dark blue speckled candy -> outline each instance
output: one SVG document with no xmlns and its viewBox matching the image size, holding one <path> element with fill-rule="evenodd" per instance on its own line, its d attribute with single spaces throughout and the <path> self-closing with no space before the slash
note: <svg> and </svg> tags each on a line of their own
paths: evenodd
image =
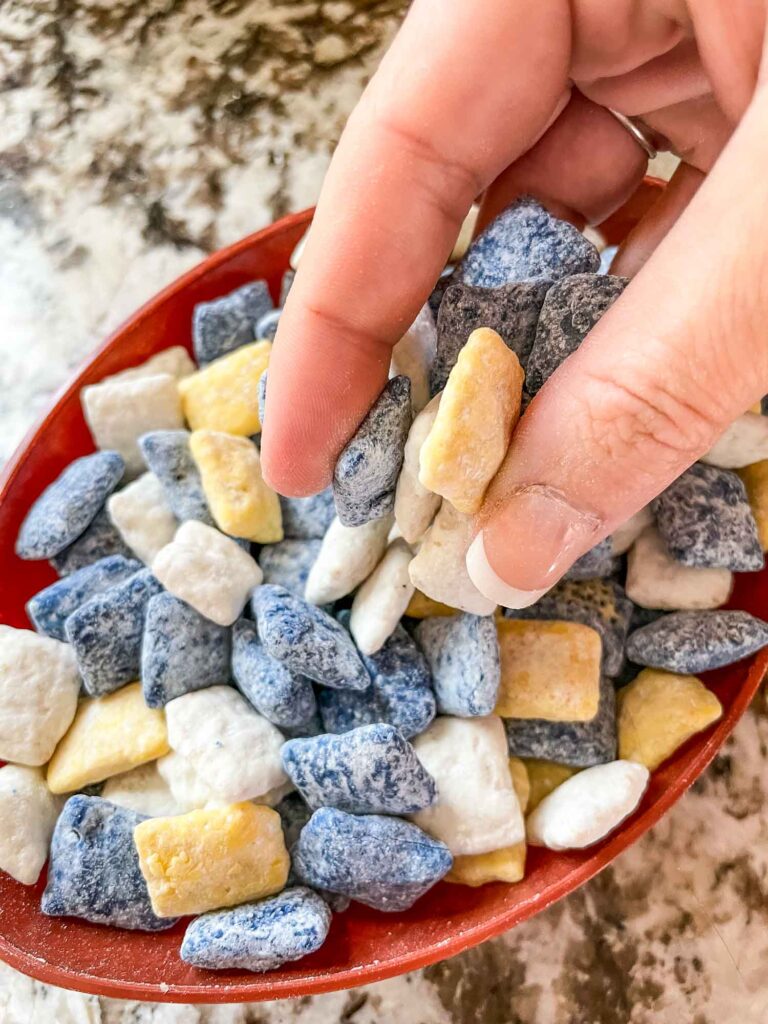
<svg viewBox="0 0 768 1024">
<path fill-rule="evenodd" d="M 259 421 L 262 429 L 265 421 L 265 412 L 266 396 L 268 377 L 268 370 L 265 369 L 259 379 L 257 387 L 257 400 Z M 260 433 L 253 439 L 259 438 L 259 448 L 260 446 Z"/>
<path fill-rule="evenodd" d="M 173 927 L 177 919 L 157 918 L 152 911 L 146 884 L 140 870 L 138 857 L 133 840 L 133 828 L 147 817 L 125 808 L 119 807 L 98 797 L 75 795 L 67 801 L 57 822 L 51 844 L 47 886 L 42 896 L 41 909 L 46 915 L 79 917 L 94 923 L 135 930 L 160 931 Z"/>
<path fill-rule="evenodd" d="M 284 534 L 286 539 L 299 540 L 322 540 L 336 514 L 332 487 L 328 488 L 316 495 L 305 498 L 290 498 L 280 497 Z"/>
<path fill-rule="evenodd" d="M 213 623 L 183 601 L 167 592 L 155 594 L 147 604 L 141 655 L 141 679 L 145 702 L 149 707 L 158 708 L 187 693 L 214 685 L 230 683 L 231 629 Z"/>
<path fill-rule="evenodd" d="M 333 808 L 323 808 L 315 812 L 303 829 L 293 851 L 294 870 L 305 884 L 343 894 L 364 904 L 383 911 L 394 912 L 406 910 L 450 870 L 453 860 L 447 846 L 412 824 L 397 818 L 375 815 L 355 816 Z"/>
<path fill-rule="evenodd" d="M 256 710 L 276 726 L 299 729 L 313 721 L 317 706 L 312 684 L 306 677 L 292 672 L 284 663 L 270 656 L 260 641 L 255 623 L 241 618 L 233 627 L 232 660 L 232 671 L 236 685 Z"/>
<path fill-rule="evenodd" d="M 311 808 L 334 807 L 355 814 L 410 814 L 430 806 L 437 799 L 437 788 L 434 780 L 419 761 L 413 748 L 392 725 L 378 723 L 361 727 L 339 735 L 327 734 L 311 738 L 290 740 L 282 746 L 281 755 L 284 769 Z"/>
<path fill-rule="evenodd" d="M 253 340 L 255 324 L 273 308 L 266 280 L 256 280 L 216 300 L 199 303 L 194 307 L 192 329 L 194 356 L 201 367 Z"/>
<path fill-rule="evenodd" d="M 167 501 L 176 518 L 181 522 L 191 519 L 214 525 L 203 490 L 200 475 L 191 453 L 189 442 L 190 432 L 183 430 L 164 430 L 147 433 L 139 439 L 139 445 L 148 467 L 160 481 Z"/>
<path fill-rule="evenodd" d="M 610 538 L 605 538 L 575 561 L 565 575 L 563 579 L 575 581 L 583 581 L 593 579 L 610 577 L 618 568 L 620 563 L 618 559 L 614 557 Z"/>
<path fill-rule="evenodd" d="M 75 611 L 66 621 L 65 631 L 68 641 L 72 644 L 86 691 L 92 696 L 103 696 L 140 677 L 142 640 L 147 604 L 151 598 L 163 589 L 148 569 L 137 573 L 123 582 L 92 598 Z"/>
<path fill-rule="evenodd" d="M 745 658 L 768 645 L 768 624 L 743 611 L 717 611 L 682 611 L 663 616 L 630 634 L 627 644 L 627 655 L 634 663 L 682 674 L 695 674 L 728 665 Z"/>
<path fill-rule="evenodd" d="M 291 594 L 284 588 L 273 585 L 261 585 L 253 592 L 252 607 L 257 622 L 259 636 L 267 652 L 297 674 L 304 675 L 325 686 L 362 690 L 370 686 L 370 678 L 351 639 L 342 626 L 322 610 Z"/>
<path fill-rule="evenodd" d="M 492 616 L 478 616 L 466 613 L 457 616 L 425 618 L 416 628 L 415 635 L 431 669 L 438 713 L 463 717 L 485 716 L 492 713 L 496 705 L 500 681 L 500 656 L 495 622 Z"/>
<path fill-rule="evenodd" d="M 125 543 L 109 517 L 106 508 L 102 507 L 86 531 L 70 546 L 50 559 L 51 564 L 61 577 L 65 577 L 108 556 L 120 555 L 131 560 L 135 557 L 134 553 Z"/>
<path fill-rule="evenodd" d="M 389 381 L 354 435 L 341 452 L 334 470 L 333 491 L 337 515 L 344 526 L 358 526 L 387 515 L 394 507 L 395 488 L 403 459 L 404 448 L 412 418 L 410 378 L 400 374 Z"/>
<path fill-rule="evenodd" d="M 278 585 L 303 598 L 308 574 L 316 559 L 321 546 L 321 540 L 285 540 L 278 543 L 264 546 L 259 553 L 258 562 L 263 572 L 263 583 Z"/>
<path fill-rule="evenodd" d="M 40 495 L 29 510 L 21 526 L 16 543 L 16 554 L 26 560 L 52 558 L 74 543 L 88 528 L 123 475 L 125 462 L 117 452 L 102 451 L 75 460 Z"/>
<path fill-rule="evenodd" d="M 274 969 L 287 962 L 298 960 L 320 948 L 327 936 L 331 920 L 331 911 L 321 896 L 305 887 L 287 888 L 278 895 L 257 902 L 243 904 L 232 909 L 210 912 L 195 919 L 187 928 L 180 951 L 181 959 L 197 967 L 212 969 L 243 969 L 253 972 L 264 972 Z"/>
<path fill-rule="evenodd" d="M 26 607 L 27 614 L 37 631 L 59 640 L 65 640 L 65 621 L 75 610 L 92 597 L 123 581 L 143 568 L 141 562 L 115 554 L 89 565 L 54 583 L 39 592 L 28 601 Z"/>
<path fill-rule="evenodd" d="M 273 340 L 276 334 L 279 321 L 283 311 L 282 308 L 275 308 L 264 314 L 258 321 L 255 326 L 254 337 L 258 340 Z"/>
<path fill-rule="evenodd" d="M 312 816 L 312 812 L 303 799 L 298 793 L 294 792 L 287 795 L 276 808 L 281 818 L 286 847 L 290 853 L 299 836 L 300 832 Z M 344 895 L 326 890 L 316 889 L 318 893 L 328 905 L 334 913 L 342 913 L 348 908 L 350 900 Z M 293 886 L 298 882 L 292 867 L 287 882 L 287 886 Z"/>
</svg>

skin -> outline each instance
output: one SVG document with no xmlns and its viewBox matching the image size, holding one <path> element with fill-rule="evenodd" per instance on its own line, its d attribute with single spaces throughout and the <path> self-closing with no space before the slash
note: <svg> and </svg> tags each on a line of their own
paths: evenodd
<svg viewBox="0 0 768 1024">
<path fill-rule="evenodd" d="M 481 227 L 520 193 L 533 193 L 555 212 L 579 223 L 598 223 L 630 197 L 647 169 L 645 153 L 605 107 L 638 117 L 683 161 L 669 187 L 626 242 L 612 270 L 633 277 L 630 285 L 577 351 L 542 388 L 522 420 L 478 519 L 488 563 L 500 579 L 524 592 L 550 586 L 581 554 L 649 501 L 710 447 L 726 426 L 768 391 L 768 91 L 765 87 L 766 0 L 553 0 L 537 5 L 522 0 L 415 0 L 399 34 L 349 120 L 325 182 L 302 262 L 282 316 L 271 363 L 262 459 L 266 478 L 288 496 L 314 493 L 329 483 L 336 457 L 386 382 L 391 348 L 413 321 L 447 258 L 470 203 L 481 197 Z"/>
</svg>

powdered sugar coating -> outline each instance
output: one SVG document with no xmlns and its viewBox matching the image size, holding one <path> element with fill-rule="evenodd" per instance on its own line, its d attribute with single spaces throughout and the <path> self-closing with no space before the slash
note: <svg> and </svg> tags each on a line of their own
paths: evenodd
<svg viewBox="0 0 768 1024">
<path fill-rule="evenodd" d="M 768 624 L 744 611 L 719 611 L 680 611 L 665 615 L 632 633 L 627 641 L 627 656 L 635 663 L 682 674 L 695 674 L 728 665 L 744 658 L 768 645 Z"/>
<path fill-rule="evenodd" d="M 237 687 L 256 710 L 271 722 L 281 728 L 299 729 L 311 723 L 316 715 L 317 705 L 313 688 L 309 679 L 293 672 L 283 663 L 270 656 L 260 641 L 255 623 L 241 618 L 233 627 L 232 660 L 232 671 Z"/>
<path fill-rule="evenodd" d="M 490 715 L 495 708 L 500 684 L 500 655 L 495 623 L 492 617 L 463 614 L 450 617 L 433 617 L 422 620 L 415 630 L 415 637 L 425 655 L 431 671 L 438 714 L 468 717 Z"/>
</svg>

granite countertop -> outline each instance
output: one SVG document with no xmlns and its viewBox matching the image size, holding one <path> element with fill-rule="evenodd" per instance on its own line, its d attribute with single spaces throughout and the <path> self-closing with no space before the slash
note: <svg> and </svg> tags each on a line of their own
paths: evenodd
<svg viewBox="0 0 768 1024">
<path fill-rule="evenodd" d="M 340 127 L 408 4 L 402 0 L 6 0 L 0 6 L 0 459 L 6 457 L 67 375 L 101 337 L 150 295 L 210 251 L 313 201 Z M 654 830 L 580 891 L 499 939 L 415 974 L 344 993 L 273 1004 L 225 1007 L 155 1006 L 104 1000 L 48 988 L 0 966 L 0 1023 L 5 1024 L 258 1024 L 398 1021 L 409 1024 L 755 1024 L 768 1017 L 768 719 L 761 696 L 705 776 Z"/>
</svg>

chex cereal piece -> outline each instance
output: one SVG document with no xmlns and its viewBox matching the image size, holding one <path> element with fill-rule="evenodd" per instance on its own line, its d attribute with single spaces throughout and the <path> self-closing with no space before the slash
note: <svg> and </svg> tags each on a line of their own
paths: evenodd
<svg viewBox="0 0 768 1024">
<path fill-rule="evenodd" d="M 605 538 L 575 561 L 565 575 L 566 580 L 582 581 L 609 577 L 618 569 L 618 563 L 613 554 L 611 538 Z"/>
<path fill-rule="evenodd" d="M 36 883 L 48 856 L 48 848 L 60 807 L 60 801 L 50 793 L 40 768 L 7 764 L 0 769 L 0 869 L 24 885 L 32 885 Z"/>
<path fill-rule="evenodd" d="M 189 604 L 205 617 L 222 626 L 229 626 L 239 617 L 252 589 L 261 583 L 262 573 L 254 559 L 233 540 L 213 528 L 195 520 L 189 520 L 179 527 L 173 541 L 161 550 L 152 562 L 152 570 L 159 581 L 169 592 Z"/>
<path fill-rule="evenodd" d="M 0 759 L 31 766 L 43 765 L 49 760 L 59 740 L 68 729 L 75 715 L 80 685 L 75 658 L 69 646 L 54 639 L 37 635 L 31 631 L 0 625 Z"/>
<path fill-rule="evenodd" d="M 139 860 L 132 838 L 134 828 L 144 819 L 136 812 L 116 806 L 100 798 L 75 795 L 68 800 L 57 822 L 51 845 L 48 882 L 41 901 L 41 909 L 46 915 L 79 917 L 94 923 L 129 929 L 158 931 L 173 927 L 175 919 L 161 920 L 152 911 L 146 884 L 140 871 Z"/>
<path fill-rule="evenodd" d="M 293 850 L 294 868 L 299 878 L 309 886 L 343 894 L 370 907 L 387 912 L 406 911 L 451 868 L 452 857 L 446 845 L 428 835 L 417 826 L 393 817 L 376 815 L 355 816 L 333 808 L 318 809 L 302 830 Z"/>
<path fill-rule="evenodd" d="M 321 544 L 321 540 L 285 540 L 279 543 L 264 546 L 259 553 L 257 560 L 263 574 L 263 583 L 279 585 L 300 597 L 304 597 L 308 576 L 319 555 Z"/>
<path fill-rule="evenodd" d="M 487 328 L 480 328 L 472 333 L 459 354 L 443 391 L 434 424 L 421 448 L 419 480 L 423 487 L 446 498 L 461 512 L 471 515 L 479 510 L 487 488 L 506 454 L 514 428 L 519 418 L 524 374 L 516 355 L 508 349 L 498 334 Z"/>
<path fill-rule="evenodd" d="M 632 633 L 627 642 L 627 655 L 634 663 L 681 674 L 694 674 L 727 665 L 749 656 L 768 644 L 768 624 L 743 611 L 691 611 L 673 613 L 664 616 Z"/>
<path fill-rule="evenodd" d="M 110 520 L 105 506 L 103 506 L 85 532 L 72 544 L 50 559 L 50 563 L 61 577 L 67 576 L 106 557 L 118 554 L 131 560 L 135 554 L 126 544 Z"/>
<path fill-rule="evenodd" d="M 138 440 L 146 463 L 160 482 L 168 504 L 176 518 L 182 522 L 192 518 L 213 526 L 213 520 L 203 490 L 200 475 L 191 453 L 189 444 L 190 434 L 186 430 L 173 431 L 159 431 L 146 434 Z"/>
<path fill-rule="evenodd" d="M 193 311 L 192 329 L 193 347 L 196 359 L 201 366 L 207 364 L 253 340 L 255 325 L 261 317 L 273 308 L 266 280 L 256 280 L 212 301 L 198 303 Z"/>
<path fill-rule="evenodd" d="M 753 571 L 763 568 L 764 558 L 757 532 L 757 527 L 748 502 L 744 484 L 734 472 L 700 464 L 694 465 L 669 486 L 653 503 L 658 529 L 672 557 L 686 565 L 725 568 L 734 571 Z"/>
<path fill-rule="evenodd" d="M 124 462 L 119 453 L 103 451 L 74 460 L 35 501 L 24 519 L 16 541 L 16 554 L 24 560 L 51 558 L 62 552 L 79 538 L 94 520 L 108 496 L 123 476 Z"/>
<path fill-rule="evenodd" d="M 646 529 L 654 524 L 654 515 L 649 505 L 642 508 L 614 531 L 610 538 L 613 557 L 619 556 L 627 552 L 638 538 Z"/>
<path fill-rule="evenodd" d="M 350 527 L 344 526 L 338 518 L 333 520 L 323 540 L 316 559 L 308 575 L 304 597 L 312 603 L 320 605 L 330 603 L 350 593 L 367 578 L 379 562 L 385 551 L 392 520 L 389 515 L 358 526 Z"/>
<path fill-rule="evenodd" d="M 142 568 L 141 563 L 133 559 L 128 559 L 120 555 L 112 555 L 87 566 L 59 580 L 40 591 L 26 603 L 27 614 L 37 631 L 58 640 L 66 640 L 64 625 L 68 616 L 93 596 L 125 580 Z"/>
<path fill-rule="evenodd" d="M 180 951 L 181 959 L 197 967 L 212 969 L 244 969 L 257 973 L 272 970 L 287 962 L 298 960 L 320 948 L 327 936 L 331 920 L 331 911 L 320 895 L 305 887 L 296 886 L 268 899 L 242 905 L 231 910 L 210 912 L 194 920 L 187 929 Z"/>
<path fill-rule="evenodd" d="M 152 818 L 137 824 L 133 834 L 143 876 L 147 884 L 154 912 L 160 917 L 203 913 L 209 910 L 232 906 L 279 892 L 285 886 L 290 864 L 279 815 L 272 809 L 247 802 L 240 802 L 166 818 Z"/>
<path fill-rule="evenodd" d="M 179 387 L 184 415 L 192 430 L 208 429 L 241 436 L 250 436 L 259 432 L 261 428 L 258 412 L 258 386 L 260 378 L 267 366 L 271 350 L 271 341 L 258 341 L 246 345 L 216 360 L 180 382 Z"/>
<path fill-rule="evenodd" d="M 258 637 L 257 624 L 241 618 L 233 628 L 232 653 L 232 672 L 236 685 L 253 707 L 268 720 L 280 728 L 299 728 L 312 722 L 317 710 L 317 704 L 313 688 L 309 679 L 293 672 L 283 663 L 271 657 L 264 648 Z"/>
<path fill-rule="evenodd" d="M 739 470 L 738 474 L 744 484 L 751 510 L 756 522 L 760 544 L 763 551 L 768 550 L 768 458 Z"/>
<path fill-rule="evenodd" d="M 733 588 L 733 576 L 729 569 L 721 568 L 707 568 L 685 565 L 671 557 L 663 539 L 655 527 L 651 526 L 636 540 L 628 555 L 626 587 L 628 597 L 635 603 L 644 607 L 662 610 L 696 610 L 717 608 L 727 602 Z"/>
<path fill-rule="evenodd" d="M 523 758 L 527 771 L 530 789 L 527 810 L 529 814 L 536 808 L 543 798 L 578 771 L 578 768 L 538 758 Z"/>
<path fill-rule="evenodd" d="M 768 417 L 752 412 L 747 412 L 732 423 L 700 461 L 707 464 L 726 469 L 735 469 L 745 467 L 768 458 Z"/>
<path fill-rule="evenodd" d="M 409 377 L 411 384 L 411 399 L 414 415 L 419 413 L 430 401 L 430 375 L 436 352 L 437 332 L 434 314 L 427 302 L 422 308 L 411 326 L 392 349 L 390 376 L 403 375 Z"/>
<path fill-rule="evenodd" d="M 579 849 L 593 845 L 611 832 L 636 809 L 647 786 L 649 775 L 648 769 L 637 763 L 621 760 L 585 769 L 565 781 L 541 801 L 527 819 L 527 836 L 530 843 L 556 850 Z"/>
<path fill-rule="evenodd" d="M 217 781 L 211 777 L 204 760 L 197 756 L 186 757 L 176 751 L 172 752 L 157 761 L 157 770 L 162 779 L 167 785 L 177 806 L 184 812 L 210 806 L 220 806 L 225 801 L 213 787 Z M 254 799 L 258 804 L 271 807 L 277 805 L 294 788 L 282 773 L 283 782 Z"/>
<path fill-rule="evenodd" d="M 673 674 L 652 669 L 644 669 L 633 681 L 618 692 L 618 721 L 619 757 L 625 760 L 639 762 L 652 771 L 675 752 L 687 740 L 719 719 L 723 709 L 717 697 L 695 676 Z"/>
<path fill-rule="evenodd" d="M 403 452 L 412 417 L 409 379 L 401 375 L 391 379 L 385 387 L 351 439 L 341 451 L 334 470 L 333 483 L 334 500 L 338 517 L 345 526 L 358 526 L 390 514 L 394 508 L 395 489 L 403 458 Z"/>
<path fill-rule="evenodd" d="M 500 657 L 496 625 L 492 617 L 460 614 L 452 617 L 425 618 L 417 627 L 414 634 L 428 661 L 432 676 L 438 713 L 463 717 L 485 716 L 492 713 L 498 700 L 500 681 Z"/>
<path fill-rule="evenodd" d="M 403 463 L 396 487 L 394 513 L 396 523 L 404 539 L 409 543 L 414 544 L 419 541 L 432 522 L 440 506 L 441 500 L 440 496 L 428 490 L 419 480 L 420 460 L 420 453 L 436 419 L 441 396 L 436 395 L 419 413 L 412 423 L 405 446 Z"/>
<path fill-rule="evenodd" d="M 71 726 L 56 748 L 47 769 L 47 783 L 52 793 L 69 793 L 154 760 L 168 753 L 169 747 L 165 721 L 162 712 L 146 708 L 139 683 L 134 683 L 104 697 L 86 699 L 81 702 Z"/>
<path fill-rule="evenodd" d="M 107 511 L 112 522 L 125 542 L 142 562 L 149 565 L 159 550 L 172 540 L 178 525 L 176 518 L 168 502 L 164 487 L 154 473 L 146 472 L 121 490 L 112 494 L 107 501 Z"/>
<path fill-rule="evenodd" d="M 164 374 L 168 374 L 178 379 L 186 376 L 195 371 L 196 367 L 189 354 L 184 346 L 173 346 L 159 352 L 142 363 L 103 378 L 103 382 L 129 381 Z"/>
<path fill-rule="evenodd" d="M 152 762 L 140 766 L 125 773 L 111 777 L 105 783 L 101 792 L 102 799 L 134 811 L 147 817 L 170 816 L 183 813 L 189 808 L 178 803 L 171 792 L 170 788 L 157 769 L 158 762 Z"/>
<path fill-rule="evenodd" d="M 363 726 L 338 735 L 329 734 L 285 742 L 281 753 L 284 770 L 312 809 L 328 805 L 355 814 L 385 814 L 402 815 L 422 810 L 435 802 L 437 795 L 435 782 L 419 761 L 411 744 L 391 725 L 379 723 Z"/>
<path fill-rule="evenodd" d="M 129 380 L 107 381 L 82 388 L 81 397 L 85 417 L 96 445 L 100 449 L 117 451 L 123 457 L 127 477 L 136 476 L 145 466 L 138 442 L 139 437 L 148 432 L 156 430 L 174 430 L 184 427 L 177 379 L 167 373 L 160 375 Z"/>
<path fill-rule="evenodd" d="M 291 853 L 301 831 L 310 819 L 313 813 L 304 800 L 295 791 L 283 799 L 276 808 L 281 817 L 286 846 Z M 315 888 L 315 892 L 319 895 L 333 912 L 342 912 L 348 908 L 350 902 L 349 897 L 326 890 Z M 292 887 L 298 880 L 295 871 L 291 868 L 287 884 Z"/>
<path fill-rule="evenodd" d="M 378 651 L 393 632 L 402 617 L 414 591 L 408 570 L 413 556 L 411 550 L 403 539 L 397 539 L 390 544 L 382 560 L 373 572 L 357 591 L 353 599 L 350 622 L 350 631 L 361 653 L 369 655 Z"/>
<path fill-rule="evenodd" d="M 148 707 L 157 708 L 182 695 L 217 683 L 228 683 L 230 678 L 231 630 L 209 620 L 184 602 L 166 591 L 154 596 L 147 605 L 141 656 L 141 676 L 144 698 Z"/>
<path fill-rule="evenodd" d="M 316 495 L 305 498 L 292 498 L 280 497 L 284 534 L 287 539 L 304 540 L 322 540 L 335 516 L 332 487 L 329 487 Z"/>
<path fill-rule="evenodd" d="M 283 311 L 282 308 L 275 308 L 262 315 L 256 323 L 253 334 L 254 338 L 258 340 L 266 340 L 273 341 L 276 334 L 279 321 Z"/>
<path fill-rule="evenodd" d="M 147 604 L 163 587 L 147 568 L 137 573 L 123 582 L 91 598 L 77 609 L 66 621 L 65 630 L 68 641 L 73 647 L 86 691 L 92 696 L 103 696 L 140 677 L 141 648 Z"/>
<path fill-rule="evenodd" d="M 428 597 L 419 590 L 415 590 L 406 610 L 405 615 L 412 618 L 419 619 L 433 617 L 447 617 L 459 614 L 457 609 L 448 606 L 432 599 Z"/>
</svg>

